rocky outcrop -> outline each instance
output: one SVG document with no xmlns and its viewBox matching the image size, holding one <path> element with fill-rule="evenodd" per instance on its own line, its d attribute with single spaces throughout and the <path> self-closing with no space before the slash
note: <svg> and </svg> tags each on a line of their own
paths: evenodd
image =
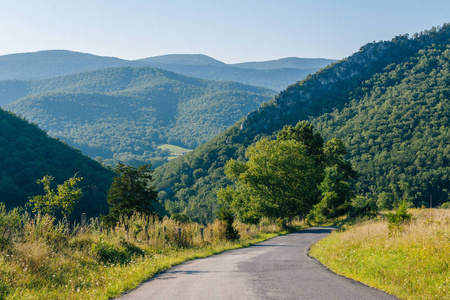
<svg viewBox="0 0 450 300">
<path fill-rule="evenodd" d="M 241 125 L 241 130 L 246 130 L 255 131 L 259 133 L 268 133 L 267 131 L 273 130 L 274 125 L 279 128 L 286 124 L 286 120 L 294 119 L 298 121 L 295 115 L 301 115 L 303 111 L 310 113 L 309 108 L 313 102 L 319 101 L 323 96 L 338 92 L 339 84 L 352 78 L 360 80 L 366 75 L 371 74 L 378 70 L 381 70 L 391 63 L 398 62 L 398 54 L 413 51 L 415 47 L 411 47 L 410 43 L 400 47 L 393 41 L 390 42 L 381 42 L 368 44 L 362 47 L 358 52 L 347 58 L 333 64 L 308 77 L 302 81 L 290 86 L 284 91 L 277 96 L 266 105 L 248 114 L 246 118 Z M 406 35 L 403 39 L 408 39 Z"/>
</svg>

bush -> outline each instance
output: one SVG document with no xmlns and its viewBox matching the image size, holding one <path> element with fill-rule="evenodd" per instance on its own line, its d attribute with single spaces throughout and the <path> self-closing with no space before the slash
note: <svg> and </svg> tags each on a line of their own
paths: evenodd
<svg viewBox="0 0 450 300">
<path fill-rule="evenodd" d="M 450 209 L 450 202 L 447 202 L 443 203 L 440 207 L 440 208 L 445 209 Z"/>
<path fill-rule="evenodd" d="M 411 218 L 411 214 L 409 214 L 407 210 L 408 208 L 408 203 L 404 200 L 397 208 L 395 212 L 396 213 L 389 213 L 385 215 L 388 219 L 388 223 L 389 233 L 391 234 L 396 231 L 401 231 L 401 225 L 408 222 Z"/>
<path fill-rule="evenodd" d="M 179 223 L 190 223 L 191 221 L 189 217 L 184 213 L 173 213 L 170 218 L 173 220 L 178 222 Z"/>
<path fill-rule="evenodd" d="M 278 227 L 282 230 L 286 230 L 288 226 L 287 225 L 286 219 L 282 218 L 279 218 L 276 220 L 277 226 Z"/>
<path fill-rule="evenodd" d="M 218 215 L 218 219 L 225 222 L 226 223 L 225 236 L 227 240 L 238 240 L 240 237 L 238 230 L 233 226 L 234 221 L 234 217 L 229 208 L 226 208 L 224 205 L 220 211 L 219 211 Z"/>
<path fill-rule="evenodd" d="M 25 219 L 20 213 L 20 209 L 16 208 L 11 211 L 7 212 L 3 203 L 0 203 L 0 251 L 4 250 L 4 249 L 10 245 L 14 237 L 18 235 Z"/>
<path fill-rule="evenodd" d="M 107 264 L 128 264 L 131 260 L 134 255 L 143 255 L 144 251 L 138 247 L 124 240 L 120 241 L 120 246 L 117 246 L 112 243 L 107 242 L 100 238 L 100 243 L 96 243 L 92 244 L 91 249 L 92 254 L 96 257 L 98 261 Z"/>
<path fill-rule="evenodd" d="M 349 211 L 349 216 L 352 218 L 372 218 L 376 217 L 378 209 L 376 200 L 367 198 L 362 196 L 358 196 L 354 198 L 353 198 L 351 202 L 351 207 Z"/>
</svg>

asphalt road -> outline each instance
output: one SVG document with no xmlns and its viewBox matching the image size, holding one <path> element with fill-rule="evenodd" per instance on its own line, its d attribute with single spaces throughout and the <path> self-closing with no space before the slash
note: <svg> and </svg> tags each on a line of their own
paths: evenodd
<svg viewBox="0 0 450 300">
<path fill-rule="evenodd" d="M 310 228 L 299 232 L 277 237 L 244 249 L 232 250 L 206 258 L 189 261 L 160 274 L 118 299 L 193 299 L 197 300 L 202 299 L 297 299 L 343 299 L 347 300 L 354 299 L 398 299 L 390 295 L 357 282 L 335 274 L 307 255 L 309 249 L 312 244 L 329 234 L 334 228 L 320 227 L 322 228 Z"/>
</svg>

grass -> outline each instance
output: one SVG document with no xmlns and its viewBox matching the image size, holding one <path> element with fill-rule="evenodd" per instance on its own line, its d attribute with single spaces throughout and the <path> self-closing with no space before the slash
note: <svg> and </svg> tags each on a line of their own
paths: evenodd
<svg viewBox="0 0 450 300">
<path fill-rule="evenodd" d="M 192 149 L 183 148 L 181 147 L 169 144 L 161 144 L 163 145 L 159 145 L 157 148 L 164 150 L 168 150 L 170 153 L 170 159 L 175 158 L 184 154 L 190 151 L 192 151 Z"/>
<path fill-rule="evenodd" d="M 31 217 L 26 214 L 20 215 L 20 221 L 11 226 L 11 220 L 18 216 L 0 210 L 0 295 L 0 299 L 109 299 L 136 287 L 142 282 L 158 273 L 184 261 L 207 256 L 227 250 L 244 247 L 284 233 L 274 224 L 265 220 L 258 225 L 235 224 L 242 239 L 233 242 L 225 240 L 225 224 L 219 221 L 206 226 L 195 223 L 181 224 L 168 218 L 161 220 L 137 216 L 124 220 L 113 229 L 108 231 L 99 227 L 96 220 L 91 220 L 86 227 L 75 226 L 71 228 L 64 222 L 55 223 L 53 218 L 46 216 Z M 203 228 L 203 239 L 199 229 Z"/>
<path fill-rule="evenodd" d="M 411 209 L 412 220 L 401 226 L 399 230 L 389 232 L 387 219 L 381 219 L 362 222 L 334 233 L 312 246 L 310 254 L 334 272 L 382 290 L 403 299 L 450 299 L 450 210 L 438 209 Z"/>
</svg>

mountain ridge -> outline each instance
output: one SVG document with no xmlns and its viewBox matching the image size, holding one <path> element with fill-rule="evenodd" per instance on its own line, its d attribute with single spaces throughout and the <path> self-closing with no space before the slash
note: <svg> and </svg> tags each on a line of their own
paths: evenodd
<svg viewBox="0 0 450 300">
<path fill-rule="evenodd" d="M 50 135 L 63 139 L 92 157 L 100 156 L 105 159 L 126 162 L 130 164 L 149 163 L 150 157 L 155 166 L 160 164 L 171 155 L 157 147 L 161 144 L 170 144 L 192 149 L 235 122 L 242 116 L 270 99 L 275 92 L 261 87 L 250 86 L 237 82 L 214 81 L 189 77 L 164 70 L 147 67 L 136 68 L 130 67 L 120 67 L 86 72 L 38 81 L 27 82 L 29 94 L 5 106 L 8 109 L 25 117 L 48 131 Z"/>
<path fill-rule="evenodd" d="M 84 72 L 114 67 L 142 67 L 147 66 L 161 68 L 187 76 L 192 76 L 204 79 L 235 81 L 247 84 L 261 86 L 272 89 L 279 90 L 290 84 L 302 79 L 310 73 L 315 73 L 319 68 L 327 66 L 325 62 L 313 68 L 249 69 L 226 64 L 211 57 L 201 54 L 196 55 L 184 54 L 174 54 L 147 58 L 136 60 L 126 60 L 114 57 L 100 56 L 87 53 L 76 52 L 65 50 L 46 50 L 36 52 L 12 54 L 0 56 L 0 80 L 40 80 Z"/>
<path fill-rule="evenodd" d="M 309 120 L 344 109 L 348 105 L 352 105 L 371 95 L 371 88 L 363 86 L 366 81 L 370 82 L 375 78 L 384 78 L 385 84 L 394 83 L 385 73 L 386 68 L 402 67 L 409 64 L 428 64 L 432 71 L 434 66 L 441 66 L 441 63 L 427 63 L 427 58 L 422 58 L 422 51 L 429 46 L 432 50 L 437 45 L 445 50 L 443 56 L 450 52 L 444 48 L 449 46 L 450 24 L 417 34 L 410 38 L 406 35 L 396 37 L 389 41 L 365 44 L 358 52 L 347 58 L 333 64 L 297 83 L 290 86 L 261 107 L 244 117 L 234 125 L 211 140 L 184 156 L 168 163 L 155 170 L 155 177 L 160 189 L 160 199 L 169 213 L 184 213 L 201 222 L 206 222 L 214 217 L 219 206 L 216 200 L 216 193 L 219 188 L 230 183 L 224 176 L 224 164 L 231 158 L 244 161 L 245 148 L 263 137 L 271 137 L 285 125 L 293 125 L 302 120 Z M 361 177 L 362 185 L 356 185 L 358 192 L 373 197 L 389 190 L 388 183 L 372 185 L 375 190 L 371 191 L 368 182 L 373 175 L 367 167 Z M 389 163 L 381 159 L 377 167 L 377 174 L 382 177 L 388 177 Z M 405 171 L 399 170 L 391 180 L 414 182 L 407 177 Z M 427 192 L 421 186 L 421 191 L 416 194 L 417 198 L 413 198 L 416 205 L 423 200 L 423 194 Z M 425 189 L 438 190 L 445 186 L 446 179 L 442 177 L 443 183 Z M 437 176 L 441 176 L 450 168 L 444 163 Z M 365 161 L 357 157 L 349 158 L 355 162 Z M 182 180 L 183 176 L 192 177 L 192 181 Z M 326 138 L 330 139 L 335 136 L 329 131 Z M 443 189 L 438 195 L 446 195 Z M 421 174 L 429 171 L 422 168 Z M 354 151 L 354 155 L 365 155 Z M 362 164 L 370 167 L 370 162 Z M 327 125 L 321 125 L 322 130 Z M 383 90 L 381 86 L 375 88 Z M 439 201 L 445 201 L 444 197 Z M 361 171 L 360 167 L 355 167 Z"/>
</svg>

